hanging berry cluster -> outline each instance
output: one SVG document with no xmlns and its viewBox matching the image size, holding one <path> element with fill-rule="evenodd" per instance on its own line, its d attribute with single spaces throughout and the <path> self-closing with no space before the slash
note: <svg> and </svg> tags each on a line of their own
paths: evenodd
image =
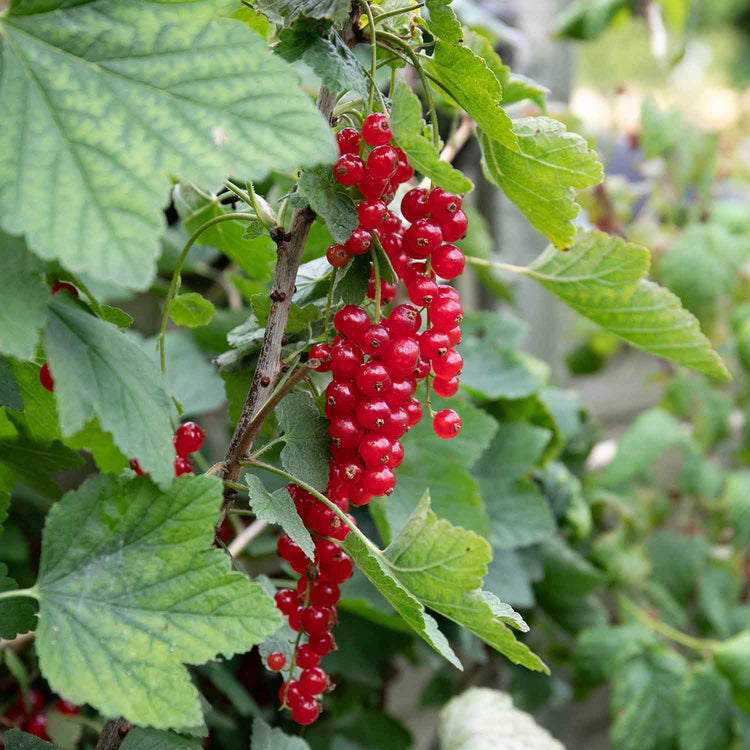
<svg viewBox="0 0 750 750">
<path fill-rule="evenodd" d="M 194 472 L 194 466 L 190 454 L 199 451 L 203 444 L 205 433 L 197 423 L 191 421 L 181 424 L 172 440 L 176 455 L 174 462 L 175 477 Z M 130 460 L 130 465 L 137 475 L 144 474 L 137 460 Z"/>
<path fill-rule="evenodd" d="M 396 481 L 394 471 L 404 459 L 401 437 L 422 419 L 423 406 L 415 396 L 418 382 L 429 378 L 435 394 L 447 398 L 457 393 L 463 360 L 454 347 L 460 342 L 463 311 L 458 293 L 449 285 L 438 285 L 437 277 L 450 281 L 461 275 L 466 261 L 460 249 L 450 243 L 465 236 L 468 218 L 461 209 L 462 199 L 439 188 L 430 191 L 415 186 L 401 200 L 401 214 L 408 224 L 389 208 L 398 185 L 410 181 L 415 172 L 402 149 L 391 147 L 392 132 L 387 116 L 378 112 L 365 118 L 361 133 L 348 126 L 337 133 L 340 155 L 333 172 L 340 184 L 359 190 L 357 209 L 359 224 L 345 244 L 328 247 L 327 258 L 331 265 L 342 268 L 354 256 L 369 253 L 377 237 L 411 303 L 397 304 L 380 320 L 380 306 L 394 302 L 397 288 L 372 274 L 367 297 L 374 301 L 380 281 L 380 298 L 375 321 L 363 306 L 347 305 L 336 313 L 333 322 L 337 335 L 332 342 L 313 345 L 308 356 L 323 362 L 316 370 L 333 374 L 325 390 L 325 411 L 329 421 L 331 463 L 326 495 L 342 512 L 369 503 L 372 497 L 392 494 Z M 301 574 L 296 591 L 284 588 L 276 593 L 276 604 L 294 630 L 304 634 L 307 640 L 296 648 L 288 678 L 280 688 L 280 700 L 300 725 L 315 722 L 322 708 L 318 698 L 331 684 L 318 662 L 336 646 L 330 631 L 335 624 L 340 585 L 352 575 L 352 561 L 338 545 L 350 530 L 337 514 L 309 493 L 295 485 L 287 485 L 301 518 L 315 538 L 315 559 L 311 565 L 301 548 L 286 535 L 279 539 L 277 554 Z M 461 418 L 452 408 L 433 413 L 433 427 L 439 438 L 450 439 L 461 431 Z M 267 657 L 268 668 L 277 672 L 286 666 L 286 656 L 276 651 Z M 426 405 L 432 415 L 428 387 Z M 292 679 L 296 667 L 301 671 L 297 679 Z"/>
<path fill-rule="evenodd" d="M 50 703 L 50 696 L 39 690 L 31 689 L 25 695 L 19 695 L 17 699 L 5 712 L 0 718 L 0 725 L 12 728 L 16 728 L 47 741 L 51 740 L 47 732 L 48 711 L 53 710 L 72 717 L 80 712 L 80 708 L 66 700 L 59 698 Z"/>
</svg>

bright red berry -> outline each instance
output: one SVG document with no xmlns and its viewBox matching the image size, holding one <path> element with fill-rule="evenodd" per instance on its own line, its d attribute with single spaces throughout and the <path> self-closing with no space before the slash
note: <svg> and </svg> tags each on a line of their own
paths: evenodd
<svg viewBox="0 0 750 750">
<path fill-rule="evenodd" d="M 322 635 L 309 638 L 309 644 L 313 650 L 322 657 L 325 656 L 332 651 L 336 649 L 336 644 L 333 637 L 329 632 Z"/>
<path fill-rule="evenodd" d="M 322 694 L 325 690 L 328 684 L 328 678 L 324 670 L 318 667 L 311 667 L 303 670 L 299 678 L 300 688 L 302 692 L 308 695 L 313 696 Z"/>
<path fill-rule="evenodd" d="M 390 468 L 386 466 L 380 466 L 367 469 L 364 473 L 362 483 L 365 491 L 375 496 L 379 496 L 390 495 L 395 487 L 395 476 Z"/>
<path fill-rule="evenodd" d="M 409 419 L 404 406 L 399 406 L 391 409 L 391 414 L 390 418 L 381 431 L 385 435 L 392 441 L 399 440 L 406 432 L 409 428 Z"/>
<path fill-rule="evenodd" d="M 279 702 L 283 705 L 289 706 L 290 708 L 298 703 L 303 698 L 303 694 L 300 689 L 298 680 L 292 680 L 281 684 L 279 691 Z"/>
<path fill-rule="evenodd" d="M 352 234 L 346 242 L 344 246 L 347 251 L 350 255 L 361 255 L 367 253 L 372 246 L 372 237 L 369 231 L 363 228 L 359 227 Z"/>
<path fill-rule="evenodd" d="M 417 365 L 419 358 L 419 345 L 415 339 L 408 337 L 402 337 L 392 340 L 383 356 L 383 363 L 389 370 L 393 376 L 405 378 L 410 376 Z"/>
<path fill-rule="evenodd" d="M 388 179 L 376 179 L 368 170 L 359 183 L 358 186 L 360 192 L 366 199 L 380 199 L 386 191 L 389 185 Z"/>
<path fill-rule="evenodd" d="M 449 340 L 450 347 L 454 347 L 460 343 L 462 339 L 462 331 L 459 325 L 454 328 L 450 329 L 447 333 Z"/>
<path fill-rule="evenodd" d="M 274 597 L 277 608 L 281 611 L 281 613 L 288 616 L 290 614 L 298 607 L 299 603 L 297 594 L 292 589 L 281 589 L 275 593 Z"/>
<path fill-rule="evenodd" d="M 440 297 L 444 297 L 452 299 L 460 303 L 460 295 L 456 289 L 449 285 L 441 285 L 439 288 L 438 293 Z"/>
<path fill-rule="evenodd" d="M 366 199 L 357 206 L 357 212 L 360 225 L 364 228 L 371 230 L 382 227 L 388 210 L 386 204 L 379 200 L 371 199 Z"/>
<path fill-rule="evenodd" d="M 343 553 L 340 547 L 332 541 L 326 539 L 316 538 L 315 541 L 315 559 L 317 563 L 334 561 L 340 559 Z"/>
<path fill-rule="evenodd" d="M 429 328 L 421 334 L 419 341 L 421 356 L 426 359 L 431 360 L 436 358 L 445 356 L 450 348 L 449 338 L 447 334 L 434 328 Z"/>
<path fill-rule="evenodd" d="M 427 217 L 429 213 L 428 202 L 428 193 L 426 189 L 420 188 L 413 188 L 406 193 L 402 199 L 401 204 L 401 213 L 407 221 L 413 222 Z"/>
<path fill-rule="evenodd" d="M 376 430 L 382 428 L 386 423 L 390 417 L 390 408 L 384 399 L 380 398 L 365 398 L 359 402 L 356 408 L 356 415 L 358 423 L 367 430 Z"/>
<path fill-rule="evenodd" d="M 353 379 L 364 358 L 361 350 L 357 344 L 347 340 L 342 340 L 334 346 L 331 351 L 330 368 L 335 378 L 348 379 Z"/>
<path fill-rule="evenodd" d="M 431 258 L 432 266 L 437 274 L 444 279 L 453 279 L 462 274 L 465 267 L 465 257 L 462 251 L 454 245 L 450 244 L 443 244 L 434 251 Z"/>
<path fill-rule="evenodd" d="M 392 380 L 391 387 L 386 393 L 384 397 L 386 401 L 392 408 L 404 405 L 415 392 L 417 387 L 416 380 L 412 378 L 398 378 Z"/>
<path fill-rule="evenodd" d="M 357 391 L 352 381 L 348 380 L 334 379 L 328 385 L 325 390 L 325 410 L 326 416 L 330 419 L 336 416 L 340 416 L 351 414 L 356 407 L 358 396 Z"/>
<path fill-rule="evenodd" d="M 437 300 L 434 300 L 429 309 L 429 319 L 433 326 L 439 330 L 447 332 L 459 325 L 463 319 L 463 309 L 461 303 L 454 298 L 446 295 L 447 296 L 439 296 Z"/>
<path fill-rule="evenodd" d="M 357 388 L 363 395 L 371 397 L 384 395 L 390 388 L 392 383 L 390 373 L 382 363 L 377 361 L 370 361 L 361 365 L 356 373 L 355 380 Z"/>
<path fill-rule="evenodd" d="M 392 301 L 395 295 L 395 286 L 385 281 L 381 277 L 381 292 L 380 297 L 381 305 L 387 305 Z M 374 278 L 371 278 L 369 282 L 367 296 L 370 299 L 375 299 L 375 295 L 376 291 Z"/>
<path fill-rule="evenodd" d="M 421 419 L 423 411 L 420 403 L 416 398 L 412 398 L 405 404 L 404 408 L 407 414 L 409 425 L 411 427 L 417 425 Z"/>
<path fill-rule="evenodd" d="M 80 296 L 77 289 L 72 283 L 64 282 L 58 282 L 53 285 L 50 290 L 50 294 L 55 295 L 58 291 L 64 290 L 68 292 L 77 298 Z"/>
<path fill-rule="evenodd" d="M 337 141 L 340 155 L 349 154 L 359 154 L 360 142 L 360 134 L 356 129 L 349 127 L 345 127 L 336 134 Z"/>
<path fill-rule="evenodd" d="M 381 433 L 373 432 L 365 435 L 359 447 L 359 451 L 362 458 L 368 468 L 376 467 L 387 464 L 391 452 L 392 446 L 391 440 Z"/>
<path fill-rule="evenodd" d="M 46 714 L 40 713 L 36 713 L 24 721 L 22 725 L 23 731 L 36 736 L 44 740 L 49 740 L 49 737 L 47 733 L 47 718 Z"/>
<path fill-rule="evenodd" d="M 340 157 L 334 166 L 333 170 L 334 176 L 339 183 L 345 186 L 352 186 L 358 183 L 365 175 L 365 166 L 363 161 L 358 155 L 347 153 Z"/>
<path fill-rule="evenodd" d="M 436 434 L 443 439 L 450 439 L 458 435 L 461 429 L 461 418 L 455 410 L 449 409 L 445 409 L 438 412 L 435 416 L 433 422 L 433 427 Z"/>
<path fill-rule="evenodd" d="M 329 428 L 329 434 L 333 443 L 342 447 L 356 449 L 364 435 L 364 431 L 351 416 L 335 417 L 330 423 Z"/>
<path fill-rule="evenodd" d="M 397 170 L 399 163 L 398 153 L 390 146 L 386 145 L 382 145 L 375 148 L 370 154 L 367 161 L 367 169 L 374 179 L 378 179 L 389 180 Z"/>
<path fill-rule="evenodd" d="M 308 643 L 300 645 L 296 657 L 296 664 L 303 669 L 315 667 L 320 663 L 321 656 L 315 652 L 311 645 Z"/>
<path fill-rule="evenodd" d="M 421 319 L 418 309 L 410 305 L 402 304 L 397 306 L 393 309 L 388 317 L 388 327 L 392 339 L 397 337 L 412 336 L 419 330 L 421 323 Z"/>
<path fill-rule="evenodd" d="M 315 606 L 333 608 L 338 602 L 340 598 L 340 591 L 337 585 L 317 580 L 310 584 L 310 603 Z"/>
<path fill-rule="evenodd" d="M 277 540 L 277 554 L 284 560 L 290 563 L 305 563 L 307 559 L 305 554 L 301 547 L 294 542 L 288 534 L 284 534 Z"/>
<path fill-rule="evenodd" d="M 389 143 L 392 137 L 391 127 L 388 118 L 384 113 L 378 112 L 369 115 L 365 118 L 362 127 L 362 138 L 369 144 L 373 146 L 378 146 Z"/>
<path fill-rule="evenodd" d="M 311 348 L 308 354 L 308 360 L 316 359 L 321 361 L 323 363 L 314 369 L 318 372 L 328 372 L 331 368 L 331 346 L 326 343 L 318 343 Z"/>
<path fill-rule="evenodd" d="M 193 473 L 194 469 L 193 463 L 189 457 L 178 455 L 174 461 L 174 466 L 175 476 L 178 477 L 184 474 Z"/>
<path fill-rule="evenodd" d="M 451 349 L 442 357 L 432 360 L 432 369 L 438 377 L 448 380 L 460 374 L 463 367 L 463 359 L 460 353 L 453 349 Z"/>
<path fill-rule="evenodd" d="M 320 579 L 327 582 L 337 584 L 343 583 L 350 578 L 353 572 L 353 567 L 351 559 L 346 553 L 342 552 L 340 558 L 336 560 L 321 562 L 319 566 Z M 320 653 L 315 643 L 311 643 L 317 652 Z"/>
<path fill-rule="evenodd" d="M 329 246 L 326 252 L 326 258 L 331 266 L 337 267 L 344 267 L 349 261 L 350 256 L 343 244 L 334 244 Z"/>
<path fill-rule="evenodd" d="M 420 276 L 412 283 L 407 286 L 407 290 L 410 301 L 418 306 L 429 306 L 437 295 L 438 291 L 438 286 L 436 282 L 425 276 Z"/>
<path fill-rule="evenodd" d="M 367 312 L 361 307 L 353 305 L 347 305 L 335 314 L 333 323 L 336 329 L 340 334 L 354 341 L 358 340 L 370 325 L 370 318 Z"/>
<path fill-rule="evenodd" d="M 342 481 L 348 483 L 356 483 L 360 480 L 363 469 L 361 462 L 355 460 L 351 460 L 339 465 L 342 476 Z"/>
<path fill-rule="evenodd" d="M 268 668 L 272 671 L 280 671 L 285 666 L 286 662 L 286 658 L 284 654 L 280 652 L 273 652 L 268 655 L 267 662 Z"/>
<path fill-rule="evenodd" d="M 407 254 L 414 259 L 422 259 L 426 258 L 439 246 L 443 239 L 443 235 L 440 227 L 437 223 L 430 219 L 423 218 L 414 221 L 406 231 L 404 237 L 404 244 Z"/>
<path fill-rule="evenodd" d="M 404 451 L 403 446 L 400 441 L 393 441 L 392 446 L 387 465 L 392 470 L 394 470 L 400 466 L 404 457 Z"/>
<path fill-rule="evenodd" d="M 54 392 L 54 380 L 51 374 L 50 368 L 48 363 L 45 363 L 41 368 L 39 372 L 39 378 L 42 385 L 47 391 Z"/>
<path fill-rule="evenodd" d="M 321 711 L 321 704 L 313 698 L 303 694 L 295 704 L 291 706 L 292 719 L 297 723 L 304 726 L 309 725 L 315 722 L 319 716 Z"/>
<path fill-rule="evenodd" d="M 462 201 L 461 197 L 450 193 L 438 187 L 432 190 L 428 197 L 428 206 L 430 213 L 439 223 L 450 219 L 461 209 Z"/>
<path fill-rule="evenodd" d="M 308 606 L 303 609 L 301 617 L 301 622 L 303 630 L 309 635 L 320 635 L 330 630 L 333 625 L 333 619 L 331 611 L 326 608 L 315 606 Z"/>
<path fill-rule="evenodd" d="M 288 615 L 288 621 L 289 625 L 294 631 L 299 632 L 301 625 L 301 616 L 303 609 L 300 605 L 293 612 Z"/>
<path fill-rule="evenodd" d="M 381 231 L 384 233 L 400 234 L 403 230 L 401 222 L 398 216 L 393 211 L 387 211 L 386 216 L 381 227 Z"/>
<path fill-rule="evenodd" d="M 421 380 L 427 377 L 430 373 L 430 361 L 420 356 L 420 357 L 414 371 L 413 376 L 416 380 Z"/>
<path fill-rule="evenodd" d="M 388 330 L 381 324 L 371 324 L 365 331 L 360 338 L 358 343 L 365 354 L 371 356 L 379 356 L 385 349 L 390 341 L 390 336 Z"/>
<path fill-rule="evenodd" d="M 395 150 L 398 156 L 398 166 L 391 179 L 395 184 L 401 184 L 409 181 L 414 174 L 414 169 L 409 162 L 406 153 L 400 148 L 396 148 Z"/>
<path fill-rule="evenodd" d="M 63 714 L 68 715 L 76 715 L 80 713 L 80 706 L 72 703 L 60 697 L 55 703 L 55 707 L 57 711 Z"/>
<path fill-rule="evenodd" d="M 466 214 L 462 210 L 458 210 L 451 218 L 440 222 L 440 225 L 444 241 L 449 242 L 453 242 L 462 239 L 466 234 L 468 224 L 468 220 Z"/>
<path fill-rule="evenodd" d="M 417 280 L 428 276 L 427 271 L 426 263 L 421 261 L 415 261 L 409 263 L 409 264 L 404 275 L 404 281 L 407 287 L 412 284 Z M 434 272 L 430 272 L 429 278 L 433 280 L 436 278 Z"/>
<path fill-rule="evenodd" d="M 372 498 L 372 495 L 366 492 L 361 484 L 354 487 L 351 494 L 351 502 L 356 506 L 363 506 L 369 503 Z"/>
<path fill-rule="evenodd" d="M 432 383 L 433 391 L 439 396 L 445 398 L 451 397 L 458 391 L 459 383 L 459 378 L 454 376 L 453 378 L 447 379 L 435 377 Z"/>
<path fill-rule="evenodd" d="M 185 456 L 189 454 L 200 450 L 203 444 L 205 435 L 204 431 L 194 422 L 190 421 L 183 424 L 177 429 L 175 439 L 175 448 L 178 455 Z"/>
</svg>

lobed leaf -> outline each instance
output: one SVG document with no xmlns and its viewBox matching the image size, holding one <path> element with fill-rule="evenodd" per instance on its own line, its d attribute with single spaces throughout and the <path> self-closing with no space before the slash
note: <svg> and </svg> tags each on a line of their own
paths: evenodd
<svg viewBox="0 0 750 750">
<path fill-rule="evenodd" d="M 209 323 L 216 311 L 214 305 L 200 294 L 193 292 L 189 292 L 177 296 L 173 298 L 169 306 L 169 315 L 175 324 L 191 327 L 199 327 Z"/>
<path fill-rule="evenodd" d="M 680 750 L 724 750 L 731 746 L 733 717 L 732 693 L 730 684 L 709 662 L 698 665 L 684 683 L 679 697 L 680 739 Z"/>
<path fill-rule="evenodd" d="M 281 729 L 271 727 L 261 718 L 259 717 L 253 720 L 252 737 L 252 750 L 309 750 L 309 746 L 301 737 L 291 737 L 285 734 Z"/>
<path fill-rule="evenodd" d="M 316 19 L 322 19 L 340 23 L 346 19 L 351 9 L 351 0 L 256 0 L 255 7 L 275 24 L 288 26 L 301 17 Z"/>
<path fill-rule="evenodd" d="M 303 171 L 297 184 L 299 195 L 306 200 L 314 211 L 323 218 L 336 243 L 345 243 L 359 224 L 356 209 L 352 200 L 341 188 L 335 179 L 330 165 L 326 164 Z"/>
</svg>

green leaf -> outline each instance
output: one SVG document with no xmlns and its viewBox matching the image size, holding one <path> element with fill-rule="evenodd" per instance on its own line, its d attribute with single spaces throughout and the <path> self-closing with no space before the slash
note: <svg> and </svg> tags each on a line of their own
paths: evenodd
<svg viewBox="0 0 750 750">
<path fill-rule="evenodd" d="M 28 599 L 20 597 L 3 600 L 0 604 L 0 638 L 10 639 L 33 630 L 38 626 L 34 608 Z M 7 567 L 0 561 L 0 593 L 15 590 L 19 587 L 16 582 L 7 576 Z"/>
<path fill-rule="evenodd" d="M 133 727 L 127 734 L 119 750 L 199 750 L 202 746 L 199 740 L 184 737 L 172 732 L 140 727 Z"/>
<path fill-rule="evenodd" d="M 344 92 L 356 92 L 364 100 L 368 97 L 369 85 L 361 64 L 357 58 L 337 33 L 332 33 L 327 38 L 315 37 L 302 56 L 303 61 L 312 68 L 321 80 L 321 83 L 333 93 Z"/>
<path fill-rule="evenodd" d="M 13 237 L 0 230 L 0 297 L 3 301 L 0 311 L 0 352 L 22 359 L 31 359 L 36 353 L 40 330 L 44 324 L 49 296 L 49 291 L 43 282 L 41 275 L 43 264 L 26 250 L 26 245 L 22 237 Z M 0 171 L 0 198 L 2 194 L 2 171 Z"/>
<path fill-rule="evenodd" d="M 731 687 L 727 680 L 708 662 L 698 665 L 685 682 L 680 695 L 679 705 L 680 727 L 680 750 L 724 750 L 731 746 L 733 714 Z"/>
<path fill-rule="evenodd" d="M 121 453 L 115 444 L 112 435 L 101 428 L 97 420 L 93 419 L 82 429 L 64 441 L 65 445 L 75 450 L 86 450 L 91 453 L 101 473 L 117 474 L 129 465 L 129 459 Z"/>
<path fill-rule="evenodd" d="M 287 323 L 285 329 L 285 333 L 289 334 L 296 333 L 306 328 L 311 323 L 321 318 L 322 313 L 318 306 L 309 303 L 302 308 L 293 301 L 290 305 Z M 251 304 L 259 325 L 265 328 L 270 310 L 271 306 L 271 301 L 267 291 L 262 293 L 256 294 L 251 297 Z"/>
<path fill-rule="evenodd" d="M 4 406 L 19 411 L 24 410 L 24 403 L 18 381 L 13 371 L 4 357 L 0 356 L 0 407 Z"/>
<path fill-rule="evenodd" d="M 51 510 L 44 528 L 39 578 L 36 587 L 40 604 L 40 621 L 36 644 L 42 672 L 52 689 L 77 704 L 89 703 L 106 716 L 124 715 L 130 722 L 163 729 L 195 726 L 203 722 L 200 701 L 185 666 L 245 652 L 278 627 L 282 621 L 272 599 L 242 573 L 232 572 L 228 556 L 212 547 L 213 529 L 222 499 L 221 481 L 213 477 L 180 477 L 163 493 L 145 476 L 124 481 L 102 475 L 84 483 L 78 490 L 69 493 Z"/>
<path fill-rule="evenodd" d="M 603 169 L 595 154 L 580 135 L 569 133 L 561 122 L 547 117 L 533 117 L 514 120 L 513 130 L 518 139 L 519 149 L 512 150 L 483 130 L 478 133 L 483 156 L 482 163 L 485 174 L 490 181 L 499 186 L 524 214 L 531 224 L 549 239 L 556 246 L 564 249 L 569 247 L 576 233 L 572 220 L 578 215 L 580 207 L 575 200 L 575 191 L 598 184 L 603 178 Z"/>
<path fill-rule="evenodd" d="M 687 672 L 684 660 L 677 653 L 666 648 L 658 647 L 623 661 L 615 671 L 611 704 L 613 719 L 610 736 L 613 750 L 661 750 L 675 746 L 678 730 L 678 708 L 681 683 Z"/>
<path fill-rule="evenodd" d="M 351 0 L 256 0 L 255 5 L 256 9 L 263 13 L 269 20 L 278 25 L 290 25 L 300 17 L 329 20 L 335 23 L 342 23 L 347 17 L 351 9 Z"/>
<path fill-rule="evenodd" d="M 550 537 L 556 530 L 555 518 L 546 499 L 532 480 L 522 479 L 510 484 L 494 484 L 490 477 L 480 476 L 483 499 L 487 507 L 490 523 L 490 540 L 494 548 L 507 549 L 529 545 Z M 502 475 L 502 465 L 497 462 L 495 478 Z M 489 448 L 487 455 L 491 454 L 493 448 Z"/>
<path fill-rule="evenodd" d="M 587 685 L 596 685 L 612 677 L 618 662 L 641 653 L 646 646 L 653 643 L 653 639 L 644 629 L 637 625 L 621 625 L 596 627 L 584 630 L 579 636 L 575 652 L 575 663 L 578 674 Z"/>
<path fill-rule="evenodd" d="M 700 573 L 704 567 L 709 548 L 706 538 L 699 536 L 691 536 L 669 529 L 661 529 L 653 532 L 644 540 L 644 546 L 651 563 L 651 579 L 659 582 L 679 601 L 683 602 L 688 599 L 694 590 Z"/>
<path fill-rule="evenodd" d="M 538 725 L 532 715 L 513 706 L 513 699 L 506 693 L 488 688 L 476 687 L 467 690 L 448 702 L 441 712 L 439 728 L 440 750 L 495 750 L 515 748 L 526 750 L 565 750 L 564 746 L 551 736 L 547 730 Z"/>
<path fill-rule="evenodd" d="M 423 124 L 421 103 L 418 98 L 403 81 L 398 81 L 392 101 L 391 124 L 394 136 L 399 145 L 406 153 L 412 166 L 419 172 L 432 180 L 436 185 L 454 193 L 466 193 L 473 189 L 473 183 L 459 171 L 446 162 L 439 159 L 439 154 L 432 141 L 422 134 Z"/>
<path fill-rule="evenodd" d="M 433 58 L 426 63 L 426 68 L 447 90 L 453 100 L 473 118 L 488 138 L 493 140 L 509 151 L 519 152 L 519 141 L 512 122 L 501 106 L 502 96 L 502 88 L 496 76 L 488 67 L 486 62 L 466 46 L 452 44 L 439 40 L 435 46 Z"/>
<path fill-rule="evenodd" d="M 714 660 L 718 668 L 731 682 L 735 690 L 742 694 L 747 694 L 750 698 L 750 631 L 745 631 L 721 644 L 714 652 Z"/>
<path fill-rule="evenodd" d="M 276 409 L 276 415 L 280 426 L 284 433 L 285 445 L 281 452 L 281 462 L 286 471 L 322 491 L 326 486 L 328 479 L 329 445 L 328 422 L 319 412 L 313 400 L 307 393 L 297 391 L 291 393 L 284 398 Z"/>
<path fill-rule="evenodd" d="M 205 325 L 209 323 L 216 311 L 214 305 L 200 294 L 194 292 L 184 293 L 173 298 L 169 306 L 169 314 L 174 323 L 178 325 L 184 325 L 190 327 L 197 327 Z"/>
<path fill-rule="evenodd" d="M 114 324 L 120 328 L 129 328 L 133 322 L 133 318 L 122 310 L 118 308 L 107 305 L 100 305 L 100 314 L 103 320 Z"/>
<path fill-rule="evenodd" d="M 492 594 L 480 589 L 491 557 L 491 549 L 486 540 L 471 531 L 453 525 L 445 519 L 438 519 L 430 509 L 430 495 L 426 492 L 397 538 L 382 552 L 365 545 L 354 533 L 348 535 L 345 545 L 365 574 L 414 628 L 414 622 L 402 612 L 404 601 L 401 591 L 409 592 L 409 604 L 413 606 L 414 600 L 465 627 L 513 662 L 534 670 L 547 671 L 546 665 L 523 644 L 517 641 L 507 625 L 525 631 L 529 628 L 518 614 Z M 425 638 L 423 625 L 416 630 Z"/>
<path fill-rule="evenodd" d="M 51 304 L 45 336 L 45 349 L 55 381 L 55 393 L 62 431 L 65 436 L 71 436 L 80 430 L 96 415 L 103 429 L 112 434 L 116 444 L 126 456 L 138 460 L 142 469 L 164 488 L 174 477 L 174 451 L 171 443 L 173 432 L 171 417 L 174 407 L 166 387 L 166 382 L 156 366 L 140 348 L 115 326 L 92 316 L 76 301 L 62 298 L 70 295 L 55 295 Z"/>
<path fill-rule="evenodd" d="M 10 360 L 10 366 L 15 376 L 23 397 L 24 415 L 29 433 L 36 440 L 40 442 L 47 442 L 62 438 L 58 418 L 54 394 L 46 390 L 41 384 L 39 377 L 40 366 L 32 362 L 23 362 L 16 360 Z"/>
<path fill-rule="evenodd" d="M 431 34 L 437 38 L 451 44 L 460 44 L 463 40 L 463 29 L 454 12 L 448 5 L 449 0 L 427 0 L 426 5 L 428 12 L 427 25 Z"/>
<path fill-rule="evenodd" d="M 314 211 L 325 220 L 327 226 L 335 242 L 340 243 L 346 242 L 358 225 L 357 211 L 352 200 L 341 188 L 333 176 L 333 172 L 330 164 L 323 164 L 303 172 L 297 184 L 299 195 L 306 200 Z"/>
<path fill-rule="evenodd" d="M 334 288 L 334 301 L 349 305 L 359 305 L 364 299 L 368 290 L 372 266 L 368 255 L 360 255 L 354 257 L 350 263 L 342 270 Z"/>
<path fill-rule="evenodd" d="M 743 471 L 730 474 L 727 478 L 725 497 L 728 507 L 730 520 L 735 533 L 736 544 L 740 547 L 747 547 L 750 543 L 750 472 Z"/>
<path fill-rule="evenodd" d="M 7 750 L 55 750 L 54 745 L 43 740 L 33 735 L 25 733 L 15 729 L 11 729 L 4 733 L 4 739 Z"/>
<path fill-rule="evenodd" d="M 262 718 L 257 718 L 253 720 L 251 750 L 309 750 L 309 745 L 302 739 L 298 737 L 291 737 L 287 735 L 279 728 L 271 728 Z"/>
<path fill-rule="evenodd" d="M 493 557 L 488 566 L 487 576 L 485 580 L 485 588 L 513 607 L 529 608 L 533 606 L 535 602 L 533 591 L 531 587 L 531 579 L 535 574 L 526 563 L 524 551 L 493 548 Z"/>
<path fill-rule="evenodd" d="M 199 0 L 188 3 L 140 3 L 132 7 L 115 0 L 90 0 L 37 13 L 12 9 L 0 20 L 3 58 L 0 99 L 19 103 L 6 116 L 0 138 L 0 152 L 9 155 L 0 171 L 0 213 L 4 230 L 10 233 L 26 233 L 29 245 L 42 258 L 57 259 L 72 272 L 84 271 L 98 279 L 144 290 L 153 279 L 159 250 L 158 237 L 165 229 L 162 207 L 173 174 L 189 181 L 220 182 L 231 170 L 251 179 L 261 179 L 272 169 L 283 172 L 336 158 L 335 140 L 290 66 L 269 50 L 266 42 L 240 22 L 216 16 L 233 11 L 237 3 L 229 0 Z"/>
<path fill-rule="evenodd" d="M 527 269 L 528 274 L 578 312 L 637 347 L 718 379 L 726 381 L 730 377 L 725 366 L 701 331 L 697 320 L 680 305 L 679 299 L 668 290 L 642 278 L 649 269 L 649 254 L 647 249 L 597 231 L 590 231 L 579 236 L 568 252 L 562 253 L 550 246 Z"/>
<path fill-rule="evenodd" d="M 314 560 L 314 544 L 309 532 L 302 523 L 290 495 L 286 488 L 282 488 L 272 493 L 267 492 L 261 481 L 256 475 L 246 472 L 244 477 L 248 490 L 250 505 L 257 518 L 275 524 L 281 525 L 284 531 L 305 553 L 310 560 Z"/>
</svg>

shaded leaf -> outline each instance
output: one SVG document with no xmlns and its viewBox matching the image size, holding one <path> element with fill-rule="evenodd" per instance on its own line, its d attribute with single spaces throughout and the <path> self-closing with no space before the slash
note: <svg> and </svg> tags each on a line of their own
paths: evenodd
<svg viewBox="0 0 750 750">
<path fill-rule="evenodd" d="M 187 738 L 173 732 L 141 727 L 133 727 L 127 734 L 119 750 L 199 750 L 202 746 L 200 740 Z"/>
<path fill-rule="evenodd" d="M 271 728 L 262 718 L 256 718 L 253 722 L 251 746 L 251 750 L 309 750 L 309 745 L 302 739 L 298 737 L 291 737 L 287 735 L 279 728 Z"/>
<path fill-rule="evenodd" d="M 21 597 L 17 598 L 4 599 L 0 604 L 0 638 L 13 639 L 18 635 L 26 633 L 35 629 L 37 625 L 37 619 L 31 601 L 26 598 Z M 7 576 L 7 567 L 0 561 L 0 594 L 7 591 L 16 590 L 18 586 L 15 580 Z"/>
<path fill-rule="evenodd" d="M 709 663 L 698 665 L 685 682 L 680 694 L 679 706 L 680 728 L 680 750 L 724 750 L 731 746 L 733 717 L 732 696 L 730 683 Z"/>
<path fill-rule="evenodd" d="M 4 357 L 0 356 L 0 407 L 3 406 L 19 411 L 23 410 L 24 404 L 20 388 L 15 375 L 13 371 Z"/>
<path fill-rule="evenodd" d="M 174 323 L 178 325 L 184 325 L 190 327 L 196 327 L 208 324 L 216 311 L 214 305 L 200 294 L 193 292 L 181 294 L 173 298 L 169 306 L 169 314 Z"/>
<path fill-rule="evenodd" d="M 11 729 L 4 733 L 4 740 L 7 750 L 55 750 L 53 745 L 33 735 L 15 729 Z"/>
<path fill-rule="evenodd" d="M 352 200 L 340 186 L 333 176 L 333 172 L 330 164 L 324 164 L 302 172 L 297 185 L 299 195 L 307 201 L 312 209 L 325 220 L 327 226 L 336 243 L 345 243 L 359 224 L 356 209 Z"/>
<path fill-rule="evenodd" d="M 347 17 L 351 8 L 351 0 L 256 0 L 255 7 L 274 23 L 281 25 L 290 25 L 301 16 L 314 19 L 323 19 L 339 23 L 343 22 Z"/>
</svg>

